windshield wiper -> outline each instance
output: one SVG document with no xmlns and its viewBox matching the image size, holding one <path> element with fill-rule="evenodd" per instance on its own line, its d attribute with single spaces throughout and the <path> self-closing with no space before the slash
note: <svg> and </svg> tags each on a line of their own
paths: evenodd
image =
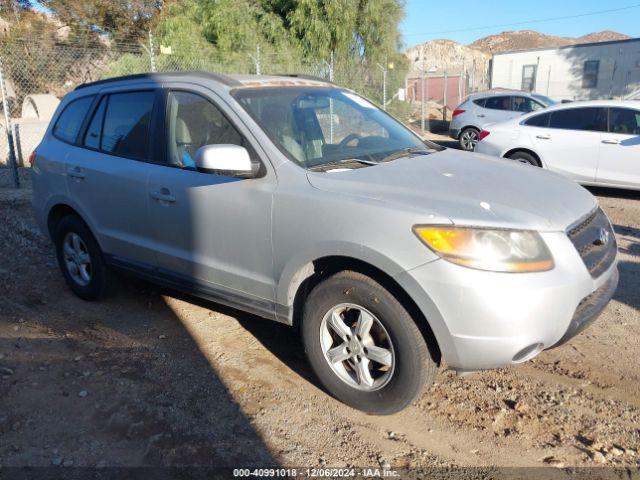
<svg viewBox="0 0 640 480">
<path fill-rule="evenodd" d="M 376 165 L 380 162 L 363 159 L 355 158 L 347 158 L 345 159 L 337 160 L 325 163 L 323 163 L 309 167 L 309 170 L 320 170 L 350 163 L 357 163 L 367 165 Z"/>
<path fill-rule="evenodd" d="M 428 149 L 420 147 L 408 147 L 410 148 L 405 148 L 394 152 L 381 159 L 379 163 L 391 161 L 407 156 L 428 154 L 432 152 Z"/>
</svg>

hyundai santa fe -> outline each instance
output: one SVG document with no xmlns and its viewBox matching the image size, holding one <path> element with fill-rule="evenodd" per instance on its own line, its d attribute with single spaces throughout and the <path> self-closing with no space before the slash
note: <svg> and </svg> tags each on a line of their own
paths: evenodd
<svg viewBox="0 0 640 480">
<path fill-rule="evenodd" d="M 310 363 L 325 389 L 341 401 L 369 413 L 388 414 L 404 408 L 432 383 L 441 362 L 462 374 L 523 362 L 569 339 L 595 319 L 613 295 L 617 282 L 616 241 L 609 221 L 587 190 L 554 173 L 481 155 L 446 149 L 424 141 L 362 96 L 328 82 L 300 76 L 229 76 L 189 72 L 129 76 L 82 85 L 64 98 L 32 160 L 34 212 L 41 227 L 53 239 L 60 268 L 69 288 L 84 300 L 97 300 L 107 292 L 114 270 L 122 270 L 151 281 L 298 328 Z"/>
</svg>

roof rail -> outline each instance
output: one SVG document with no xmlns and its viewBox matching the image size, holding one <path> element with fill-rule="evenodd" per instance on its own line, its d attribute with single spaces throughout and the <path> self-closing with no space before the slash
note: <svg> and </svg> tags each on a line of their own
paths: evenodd
<svg viewBox="0 0 640 480">
<path fill-rule="evenodd" d="M 157 79 L 158 77 L 175 76 L 198 76 L 219 82 L 228 86 L 239 86 L 241 83 L 227 75 L 203 71 L 172 71 L 170 72 L 146 73 L 129 75 L 109 78 L 81 84 L 76 87 L 75 90 L 114 82 L 147 79 Z"/>
<path fill-rule="evenodd" d="M 322 82 L 331 84 L 335 84 L 334 82 L 324 78 L 317 76 L 305 74 L 291 73 L 285 73 L 283 74 L 276 74 L 273 76 L 281 76 L 297 78 L 309 80 L 321 81 Z"/>
</svg>

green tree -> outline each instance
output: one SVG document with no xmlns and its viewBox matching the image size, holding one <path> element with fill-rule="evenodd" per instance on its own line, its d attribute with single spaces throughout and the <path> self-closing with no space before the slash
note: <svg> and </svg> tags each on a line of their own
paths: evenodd
<svg viewBox="0 0 640 480">
<path fill-rule="evenodd" d="M 85 29 L 92 29 L 109 34 L 116 41 L 132 41 L 146 36 L 155 16 L 159 13 L 162 6 L 162 0 L 95 0 L 91 1 L 79 0 L 41 0 L 40 3 L 51 10 L 60 21 L 71 26 L 78 25 Z"/>
</svg>

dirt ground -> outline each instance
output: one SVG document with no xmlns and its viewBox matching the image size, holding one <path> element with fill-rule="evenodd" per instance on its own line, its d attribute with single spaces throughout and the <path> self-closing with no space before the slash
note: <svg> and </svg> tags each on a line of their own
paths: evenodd
<svg viewBox="0 0 640 480">
<path fill-rule="evenodd" d="M 560 348 L 544 352 L 534 360 L 515 367 L 459 378 L 442 370 L 435 384 L 416 403 L 397 415 L 383 417 L 369 416 L 342 405 L 320 389 L 307 364 L 295 332 L 285 326 L 123 277 L 117 292 L 103 303 L 86 303 L 76 298 L 66 287 L 56 265 L 51 244 L 38 233 L 30 213 L 28 186 L 20 191 L 0 187 L 0 466 L 142 466 L 190 465 L 243 466 L 390 466 L 394 467 L 471 466 L 640 466 L 640 193 L 593 190 L 614 224 L 620 248 L 620 285 L 613 300 L 596 324 Z"/>
</svg>

